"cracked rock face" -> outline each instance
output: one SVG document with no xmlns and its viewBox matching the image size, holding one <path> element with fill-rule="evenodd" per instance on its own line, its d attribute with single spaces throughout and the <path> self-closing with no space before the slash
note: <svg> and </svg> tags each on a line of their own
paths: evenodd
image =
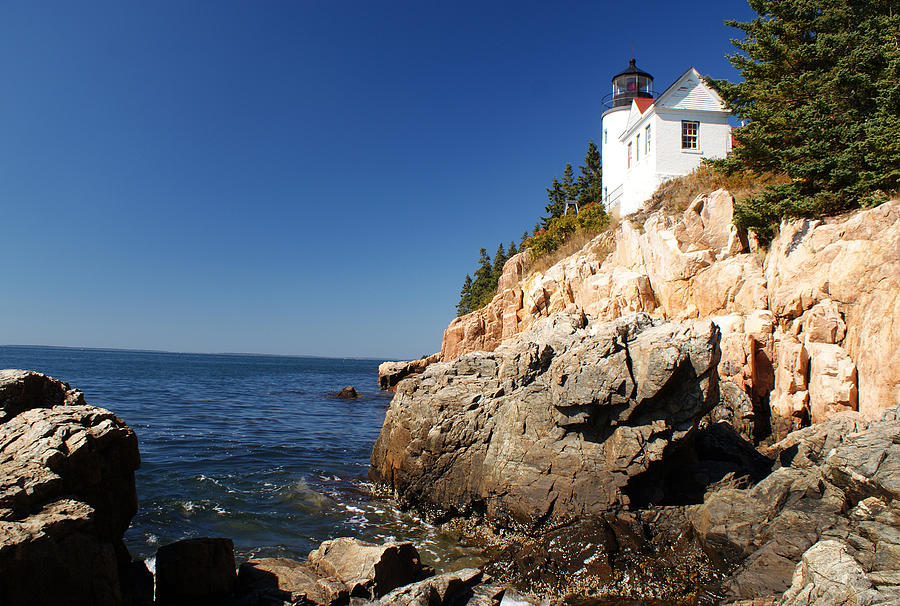
<svg viewBox="0 0 900 606">
<path fill-rule="evenodd" d="M 716 369 L 719 358 L 719 331 L 710 320 L 670 324 L 638 313 L 611 322 L 588 324 L 582 314 L 559 313 L 537 323 L 531 331 L 513 337 L 492 353 L 476 352 L 429 366 L 422 374 L 400 382 L 372 454 L 370 477 L 396 490 L 401 503 L 442 513 L 481 514 L 499 524 L 532 524 L 599 513 L 630 504 L 629 482 L 662 460 L 664 452 L 686 437 L 719 399 Z"/>
<path fill-rule="evenodd" d="M 130 560 L 121 538 L 137 508 L 134 471 L 139 465 L 137 439 L 133 431 L 109 411 L 85 404 L 82 394 L 61 382 L 33 371 L 0 370 L 0 604 L 64 603 L 69 604 L 121 604 L 120 574 Z"/>
<path fill-rule="evenodd" d="M 886 603 L 900 599 L 900 484 L 900 422 L 897 408 L 888 412 L 881 421 L 872 422 L 857 412 L 843 412 L 827 421 L 796 432 L 770 448 L 782 467 L 748 490 L 717 490 L 689 513 L 694 533 L 708 551 L 740 562 L 724 584 L 729 597 L 745 599 L 782 595 L 780 603 L 795 606 Z"/>
</svg>

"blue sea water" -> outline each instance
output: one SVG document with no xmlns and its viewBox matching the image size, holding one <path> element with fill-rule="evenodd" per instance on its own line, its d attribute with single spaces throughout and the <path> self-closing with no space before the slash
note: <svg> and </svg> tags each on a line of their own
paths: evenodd
<svg viewBox="0 0 900 606">
<path fill-rule="evenodd" d="M 377 390 L 377 360 L 223 354 L 217 355 L 42 347 L 0 346 L 0 368 L 19 368 L 40 371 L 83 391 L 87 403 L 111 410 L 137 432 L 142 462 L 136 474 L 139 509 L 124 539 L 133 556 L 149 559 L 160 545 L 193 536 L 221 536 L 233 538 L 238 562 L 254 557 L 303 557 L 323 540 L 340 536 L 353 536 L 378 542 L 389 539 L 415 540 L 424 558 L 440 569 L 469 558 L 470 551 L 457 545 L 454 538 L 414 516 L 398 511 L 389 499 L 376 496 L 367 480 L 370 451 L 380 430 L 391 395 Z M 351 402 L 332 397 L 346 385 L 353 385 L 363 396 Z"/>
</svg>

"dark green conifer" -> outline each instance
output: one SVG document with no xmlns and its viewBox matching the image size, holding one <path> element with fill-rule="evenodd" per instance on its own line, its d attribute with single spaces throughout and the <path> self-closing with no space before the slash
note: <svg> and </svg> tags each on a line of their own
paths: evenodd
<svg viewBox="0 0 900 606">
<path fill-rule="evenodd" d="M 507 259 L 503 244 L 500 243 L 493 259 L 492 269 L 493 291 L 496 292 L 499 279 L 502 274 L 503 267 Z"/>
<path fill-rule="evenodd" d="M 474 277 L 471 288 L 472 298 L 472 310 L 482 307 L 493 290 L 492 285 L 493 270 L 490 257 L 486 252 L 486 248 L 480 248 L 478 267 L 474 273 Z"/>
<path fill-rule="evenodd" d="M 513 256 L 518 253 L 518 251 L 514 242 L 515 241 L 510 241 L 509 248 L 508 248 L 506 256 L 507 256 L 507 260 Z"/>
<path fill-rule="evenodd" d="M 726 21 L 744 33 L 744 39 L 733 41 L 739 52 L 728 57 L 744 78 L 738 83 L 710 79 L 736 117 L 749 123 L 735 131 L 736 145 L 726 168 L 784 173 L 791 179 L 788 183 L 768 187 L 762 194 L 737 205 L 736 221 L 755 229 L 762 239 L 771 238 L 781 217 L 820 216 L 882 201 L 900 186 L 900 135 L 900 14 L 896 0 L 826 0 L 818 3 L 805 0 L 748 0 L 759 16 L 748 22 Z"/>
<path fill-rule="evenodd" d="M 598 149 L 592 140 L 590 140 L 585 158 L 585 164 L 579 168 L 581 173 L 578 178 L 577 187 L 578 191 L 577 198 L 580 207 L 590 203 L 601 203 L 602 199 L 601 180 L 601 157 Z"/>
<path fill-rule="evenodd" d="M 457 316 L 465 315 L 471 311 L 472 281 L 471 276 L 467 274 L 465 278 L 463 286 L 461 290 L 460 300 L 457 306 Z"/>
</svg>

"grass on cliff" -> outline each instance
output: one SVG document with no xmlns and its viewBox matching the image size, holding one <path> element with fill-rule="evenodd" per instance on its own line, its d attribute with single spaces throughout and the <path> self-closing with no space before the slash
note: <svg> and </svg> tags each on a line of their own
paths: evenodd
<svg viewBox="0 0 900 606">
<path fill-rule="evenodd" d="M 778 174 L 757 174 L 750 171 L 725 173 L 714 163 L 704 163 L 689 174 L 662 183 L 642 210 L 629 216 L 628 220 L 640 227 L 650 214 L 657 211 L 670 216 L 679 217 L 696 197 L 720 189 L 727 189 L 738 203 L 763 191 L 766 187 L 787 182 L 788 177 Z M 608 233 L 609 237 L 600 243 L 592 253 L 602 261 L 614 248 L 613 233 L 619 222 L 617 218 L 607 214 L 600 205 L 590 205 L 577 215 L 571 214 L 552 219 L 546 228 L 538 231 L 522 243 L 532 251 L 527 274 L 545 271 L 561 260 L 577 252 L 600 233 Z"/>
<path fill-rule="evenodd" d="M 752 196 L 759 195 L 768 185 L 777 185 L 789 182 L 787 175 L 767 173 L 759 174 L 749 171 L 726 173 L 714 161 L 704 163 L 686 175 L 669 180 L 660 185 L 644 206 L 645 216 L 654 211 L 660 211 L 671 216 L 681 215 L 697 196 L 720 189 L 729 190 L 737 204 Z"/>
<path fill-rule="evenodd" d="M 576 214 L 572 213 L 549 219 L 545 228 L 540 229 L 522 243 L 531 250 L 528 272 L 544 271 L 562 259 L 576 253 L 597 235 L 613 227 L 611 218 L 605 211 L 603 205 L 591 203 L 585 206 Z"/>
</svg>

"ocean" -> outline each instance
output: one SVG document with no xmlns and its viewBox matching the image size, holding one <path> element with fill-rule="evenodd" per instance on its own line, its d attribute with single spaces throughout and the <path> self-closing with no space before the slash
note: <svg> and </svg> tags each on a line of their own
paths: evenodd
<svg viewBox="0 0 900 606">
<path fill-rule="evenodd" d="M 45 373 L 83 391 L 88 404 L 112 410 L 137 433 L 142 461 L 136 475 L 139 509 L 124 539 L 133 557 L 150 559 L 159 546 L 187 537 L 209 536 L 233 538 L 237 562 L 256 557 L 284 557 L 302 559 L 323 540 L 345 535 L 372 541 L 411 540 L 417 544 L 423 559 L 441 571 L 478 561 L 477 550 L 458 546 L 456 539 L 417 517 L 398 510 L 387 496 L 378 496 L 367 480 L 370 451 L 382 425 L 391 394 L 377 390 L 377 360 L 225 354 L 218 355 L 44 347 L 0 346 L 0 368 L 21 368 Z M 333 394 L 352 384 L 363 397 L 352 401 L 336 399 Z"/>
</svg>

